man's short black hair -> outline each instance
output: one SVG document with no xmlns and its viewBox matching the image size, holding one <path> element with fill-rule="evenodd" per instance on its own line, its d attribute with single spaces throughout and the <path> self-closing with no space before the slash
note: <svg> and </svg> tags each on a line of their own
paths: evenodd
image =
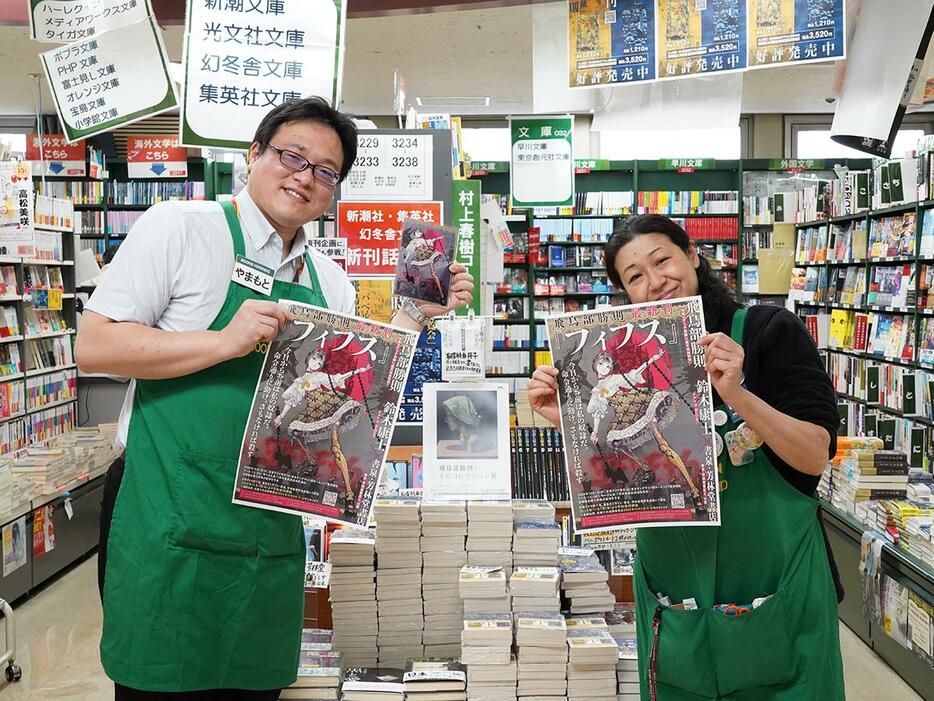
<svg viewBox="0 0 934 701">
<path fill-rule="evenodd" d="M 353 120 L 347 115 L 335 109 L 323 98 L 315 96 L 287 101 L 268 112 L 258 126 L 252 142 L 259 144 L 259 155 L 263 153 L 282 125 L 292 122 L 304 120 L 314 121 L 329 127 L 335 131 L 340 139 L 343 151 L 343 161 L 340 173 L 341 182 L 346 177 L 356 159 L 357 145 L 357 128 Z"/>
</svg>

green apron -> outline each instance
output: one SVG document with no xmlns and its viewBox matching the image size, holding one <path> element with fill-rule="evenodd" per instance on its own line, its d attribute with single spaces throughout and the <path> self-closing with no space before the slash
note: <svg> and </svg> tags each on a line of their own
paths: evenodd
<svg viewBox="0 0 934 701">
<path fill-rule="evenodd" d="M 117 497 L 109 536 L 103 601 L 104 619 L 100 658 L 109 677 L 119 684 L 141 690 L 169 692 L 232 688 L 263 690 L 286 687 L 296 679 L 303 615 L 305 547 L 300 517 L 231 504 L 235 474 L 243 434 L 265 353 L 264 343 L 253 352 L 182 378 L 137 382 L 127 443 L 125 472 Z M 223 307 L 208 329 L 223 330 L 246 300 L 285 298 L 327 308 L 311 259 L 305 258 L 313 289 L 276 280 L 269 298 L 231 281 Z M 223 203 L 236 255 L 244 255 L 243 236 L 233 204 Z"/>
<path fill-rule="evenodd" d="M 719 458 L 722 526 L 639 529 L 637 537 L 637 558 L 634 574 L 641 694 L 643 701 L 696 701 L 704 699 L 747 701 L 845 701 L 836 596 L 826 550 L 816 513 L 819 503 L 788 484 L 759 448 L 750 464 L 734 467 L 725 448 Z M 727 616 L 711 608 L 717 604 L 749 605 L 756 598 L 770 596 L 762 605 L 741 616 Z M 697 610 L 681 610 L 661 606 L 656 595 L 668 596 L 673 605 L 693 596 Z M 746 309 L 734 313 L 732 339 L 742 345 Z M 736 427 L 730 420 L 717 430 L 722 436 Z"/>
</svg>

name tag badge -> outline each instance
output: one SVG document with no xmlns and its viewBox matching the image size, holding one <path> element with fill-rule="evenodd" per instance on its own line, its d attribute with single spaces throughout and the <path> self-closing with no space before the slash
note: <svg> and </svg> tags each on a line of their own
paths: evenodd
<svg viewBox="0 0 934 701">
<path fill-rule="evenodd" d="M 266 296 L 271 294 L 274 281 L 274 271 L 242 256 L 237 254 L 232 277 L 232 281 Z"/>
</svg>

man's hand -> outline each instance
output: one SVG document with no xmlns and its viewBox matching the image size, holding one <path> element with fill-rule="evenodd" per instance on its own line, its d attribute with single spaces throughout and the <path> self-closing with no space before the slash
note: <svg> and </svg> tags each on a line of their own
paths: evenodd
<svg viewBox="0 0 934 701">
<path fill-rule="evenodd" d="M 227 326 L 219 332 L 223 353 L 231 359 L 242 357 L 253 351 L 258 343 L 273 341 L 293 317 L 285 308 L 272 301 L 247 300 L 241 306 Z"/>
<path fill-rule="evenodd" d="M 448 304 L 444 306 L 425 302 L 416 302 L 417 306 L 422 313 L 429 317 L 441 316 L 451 311 L 469 305 L 473 298 L 474 281 L 472 276 L 462 264 L 454 263 L 449 267 L 452 277 L 448 300 Z"/>
</svg>

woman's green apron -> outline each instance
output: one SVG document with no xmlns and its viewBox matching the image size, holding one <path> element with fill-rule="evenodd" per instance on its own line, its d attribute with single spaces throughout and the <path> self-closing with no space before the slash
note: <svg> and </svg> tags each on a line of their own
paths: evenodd
<svg viewBox="0 0 934 701">
<path fill-rule="evenodd" d="M 296 679 L 303 617 L 304 542 L 301 521 L 297 516 L 231 504 L 236 466 L 255 387 L 266 355 L 258 350 L 183 378 L 137 382 L 126 452 L 126 463 L 111 522 L 103 597 L 104 621 L 101 655 L 106 674 L 119 684 L 135 689 L 170 692 L 219 688 L 270 689 L 288 686 Z M 244 301 L 288 299 L 327 307 L 312 261 L 305 256 L 312 287 L 276 281 L 269 298 L 231 281 L 223 307 L 208 329 L 221 330 L 230 322 Z M 236 255 L 244 255 L 244 239 L 233 204 L 223 204 Z"/>
<path fill-rule="evenodd" d="M 844 688 L 835 591 L 816 511 L 819 503 L 788 484 L 759 448 L 750 464 L 734 467 L 725 449 L 720 456 L 722 526 L 639 529 L 634 582 L 637 615 L 641 694 L 644 701 L 698 701 L 704 699 L 747 701 L 844 701 Z M 754 599 L 769 596 L 765 603 L 741 616 L 726 616 L 711 608 L 716 604 L 750 604 Z M 742 345 L 746 309 L 736 311 L 731 329 L 733 340 Z M 697 610 L 673 609 L 659 605 L 658 594 L 677 604 L 690 597 L 696 600 Z M 717 429 L 721 436 L 737 427 L 729 420 Z"/>
</svg>

